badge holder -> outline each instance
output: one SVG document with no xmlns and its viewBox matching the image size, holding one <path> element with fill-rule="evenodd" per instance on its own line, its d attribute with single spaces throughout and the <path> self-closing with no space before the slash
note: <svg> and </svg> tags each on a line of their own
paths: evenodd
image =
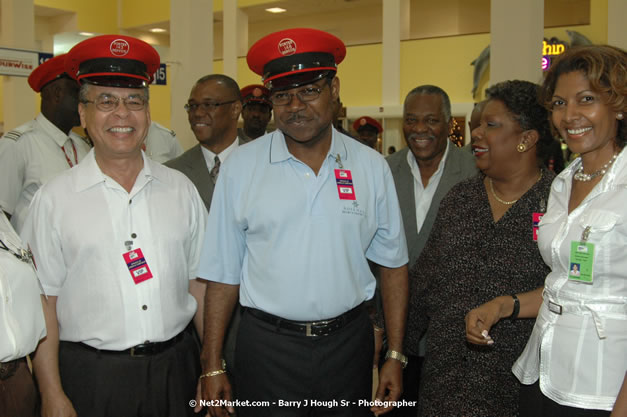
<svg viewBox="0 0 627 417">
<path fill-rule="evenodd" d="M 587 226 L 583 232 L 580 241 L 571 241 L 568 278 L 571 281 L 589 284 L 593 284 L 593 268 L 595 245 L 591 243 L 587 242 L 591 228 L 591 226 Z"/>
</svg>

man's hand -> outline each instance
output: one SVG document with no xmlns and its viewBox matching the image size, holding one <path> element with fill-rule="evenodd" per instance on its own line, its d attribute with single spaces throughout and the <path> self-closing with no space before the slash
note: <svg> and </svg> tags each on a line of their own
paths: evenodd
<svg viewBox="0 0 627 417">
<path fill-rule="evenodd" d="M 197 399 L 197 405 L 194 411 L 196 412 L 200 411 L 200 399 L 207 401 L 215 400 L 216 401 L 221 400 L 232 401 L 232 389 L 226 373 L 214 376 L 206 377 L 201 379 L 202 387 L 202 397 Z M 216 417 L 227 417 L 231 415 L 235 415 L 235 409 L 231 406 L 227 407 L 221 406 L 216 406 L 212 407 L 208 407 L 208 411 L 207 416 Z"/>
<path fill-rule="evenodd" d="M 388 402 L 398 401 L 403 391 L 402 382 L 402 365 L 400 361 L 393 359 L 387 359 L 379 373 L 379 384 L 375 396 L 375 401 Z M 375 406 L 370 409 L 376 416 L 381 415 L 390 411 L 395 407 L 391 406 L 385 407 L 381 406 Z"/>
<path fill-rule="evenodd" d="M 69 398 L 62 392 L 56 395 L 42 395 L 42 402 L 41 417 L 77 417 L 77 414 Z"/>
</svg>

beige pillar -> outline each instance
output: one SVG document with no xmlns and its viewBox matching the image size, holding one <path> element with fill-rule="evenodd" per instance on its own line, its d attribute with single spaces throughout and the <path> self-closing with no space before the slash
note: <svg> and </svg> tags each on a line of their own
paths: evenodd
<svg viewBox="0 0 627 417">
<path fill-rule="evenodd" d="M 400 42 L 402 38 L 408 38 L 409 28 L 408 22 L 410 5 L 409 0 L 384 0 L 382 4 L 383 11 L 382 16 L 383 20 L 382 49 L 382 116 L 386 117 L 386 107 L 397 107 L 402 100 L 400 89 Z M 399 150 L 402 145 L 402 131 L 399 123 L 385 120 L 383 136 L 383 145 L 384 155 L 388 146 L 393 145 Z"/>
<path fill-rule="evenodd" d="M 627 0 L 608 0 L 608 44 L 627 50 Z"/>
<path fill-rule="evenodd" d="M 223 5 L 223 72 L 237 81 L 237 66 L 238 56 L 245 56 L 247 52 L 248 42 L 248 16 L 237 7 L 237 0 L 224 0 Z"/>
<path fill-rule="evenodd" d="M 490 85 L 506 80 L 517 79 L 539 83 L 542 79 L 541 60 L 544 23 L 544 0 L 491 0 L 490 80 Z"/>
<path fill-rule="evenodd" d="M 188 149 L 197 143 L 187 120 L 187 115 L 183 108 L 188 99 L 190 90 L 197 79 L 213 72 L 213 0 L 171 0 L 170 25 L 170 56 L 168 60 L 169 80 L 171 95 L 171 127 L 176 132 L 183 148 Z"/>
<path fill-rule="evenodd" d="M 31 50 L 35 50 L 34 9 L 33 0 L 1 0 L 1 41 L 3 47 Z M 18 126 L 33 118 L 37 112 L 35 106 L 35 94 L 28 85 L 26 77 L 3 76 L 3 95 L 4 131 L 8 131 L 13 128 Z"/>
</svg>

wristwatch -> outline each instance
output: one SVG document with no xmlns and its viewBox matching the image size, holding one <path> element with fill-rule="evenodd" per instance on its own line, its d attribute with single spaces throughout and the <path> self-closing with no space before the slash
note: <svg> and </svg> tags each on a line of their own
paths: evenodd
<svg viewBox="0 0 627 417">
<path fill-rule="evenodd" d="M 403 354 L 399 352 L 392 350 L 388 350 L 385 356 L 385 359 L 394 359 L 400 361 L 402 365 L 402 369 L 406 367 L 408 363 L 408 357 Z"/>
</svg>

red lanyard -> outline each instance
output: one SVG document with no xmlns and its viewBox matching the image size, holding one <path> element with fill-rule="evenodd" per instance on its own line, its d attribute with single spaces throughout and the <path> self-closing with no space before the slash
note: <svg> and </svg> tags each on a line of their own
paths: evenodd
<svg viewBox="0 0 627 417">
<path fill-rule="evenodd" d="M 62 145 L 61 147 L 67 162 L 71 169 L 74 165 L 75 165 L 78 164 L 77 153 L 75 146 L 72 140 L 70 140 L 72 147 L 74 155 L 74 164 L 72 162 L 66 152 L 65 148 Z"/>
</svg>

